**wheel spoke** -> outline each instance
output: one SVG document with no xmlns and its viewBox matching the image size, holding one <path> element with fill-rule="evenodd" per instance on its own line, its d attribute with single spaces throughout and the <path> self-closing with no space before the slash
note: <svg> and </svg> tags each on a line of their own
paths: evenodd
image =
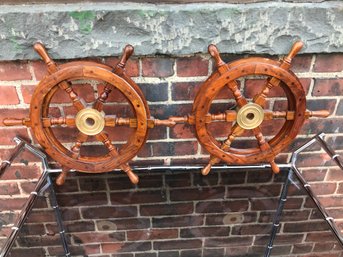
<svg viewBox="0 0 343 257">
<path fill-rule="evenodd" d="M 75 118 L 61 117 L 57 118 L 44 118 L 42 119 L 43 127 L 50 127 L 55 125 L 59 125 L 60 126 L 65 125 L 69 127 L 75 127 Z"/>
<path fill-rule="evenodd" d="M 224 151 L 228 151 L 231 146 L 232 142 L 234 141 L 237 136 L 241 135 L 244 131 L 244 129 L 239 126 L 236 122 L 232 128 L 231 132 L 228 136 L 226 140 L 221 144 L 221 149 Z M 202 173 L 203 175 L 207 175 L 210 171 L 212 166 L 220 162 L 221 159 L 212 155 L 210 157 L 209 163 L 202 169 Z"/>
<path fill-rule="evenodd" d="M 266 141 L 264 136 L 263 136 L 261 128 L 259 126 L 255 128 L 254 127 L 253 131 L 256 138 L 258 142 L 259 147 L 262 153 L 263 152 L 272 152 L 272 149 L 268 142 Z M 267 160 L 271 165 L 271 167 L 274 173 L 279 173 L 280 169 L 279 168 L 276 164 L 274 158 L 275 154 L 272 154 L 272 157 Z"/>
<path fill-rule="evenodd" d="M 80 98 L 77 94 L 73 89 L 71 83 L 70 83 L 66 81 L 61 81 L 63 82 L 59 83 L 59 87 L 65 91 L 68 95 L 71 100 L 74 107 L 79 111 L 85 108 L 86 108 L 85 102 L 83 98 Z"/>
<path fill-rule="evenodd" d="M 110 154 L 114 157 L 118 157 L 119 155 L 119 154 L 116 148 L 109 139 L 107 134 L 104 132 L 102 132 L 95 136 L 100 141 L 106 146 L 109 151 Z M 127 163 L 123 164 L 118 167 L 123 170 L 128 176 L 130 180 L 133 184 L 137 184 L 139 181 L 138 176 L 135 174 Z"/>
<path fill-rule="evenodd" d="M 99 111 L 102 111 L 103 107 L 103 105 L 107 99 L 109 95 L 112 90 L 108 85 L 106 85 L 103 91 L 96 100 L 94 104 L 93 103 L 93 108 Z"/>
<path fill-rule="evenodd" d="M 78 158 L 80 154 L 80 151 L 82 143 L 86 142 L 88 138 L 88 135 L 85 134 L 81 132 L 79 132 L 75 143 L 71 148 L 71 150 L 74 154 L 73 158 Z"/>
</svg>

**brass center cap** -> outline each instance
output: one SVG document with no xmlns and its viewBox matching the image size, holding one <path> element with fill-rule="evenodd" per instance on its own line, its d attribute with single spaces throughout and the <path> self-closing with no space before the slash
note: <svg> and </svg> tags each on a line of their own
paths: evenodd
<svg viewBox="0 0 343 257">
<path fill-rule="evenodd" d="M 98 134 L 103 130 L 105 126 L 105 122 L 104 117 L 100 112 L 94 109 L 88 108 L 87 108 L 80 110 L 77 114 L 75 119 L 75 123 L 78 130 L 87 135 L 92 136 Z"/>
<path fill-rule="evenodd" d="M 263 122 L 264 118 L 264 112 L 263 108 L 259 105 L 254 103 L 249 103 L 240 108 L 237 114 L 237 122 L 239 126 L 245 129 L 253 129 L 257 127 Z"/>
</svg>

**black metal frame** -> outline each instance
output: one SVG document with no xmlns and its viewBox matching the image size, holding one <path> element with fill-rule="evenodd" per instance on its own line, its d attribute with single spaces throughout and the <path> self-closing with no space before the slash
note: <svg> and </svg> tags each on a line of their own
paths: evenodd
<svg viewBox="0 0 343 257">
<path fill-rule="evenodd" d="M 24 206 L 15 224 L 12 228 L 12 232 L 6 242 L 0 253 L 0 257 L 7 257 L 20 231 L 32 209 L 37 197 L 43 194 L 48 190 L 50 202 L 54 210 L 64 252 L 66 257 L 71 257 L 68 245 L 60 210 L 57 201 L 56 196 L 50 174 L 55 173 L 60 173 L 62 169 L 50 169 L 46 155 L 36 148 L 19 137 L 15 137 L 14 140 L 17 144 L 12 155 L 9 159 L 1 162 L 0 177 L 4 173 L 6 168 L 10 166 L 15 157 L 24 149 L 28 150 L 33 154 L 41 159 L 43 171 L 34 190 L 30 195 L 28 200 Z M 296 166 L 297 157 L 302 151 L 316 142 L 319 142 L 321 146 L 343 171 L 343 162 L 339 156 L 328 146 L 324 140 L 325 133 L 322 133 L 317 135 L 295 151 L 292 155 L 290 163 L 277 165 L 282 169 L 288 169 L 288 176 L 284 182 L 277 209 L 274 218 L 269 241 L 265 251 L 265 257 L 269 257 L 272 251 L 278 228 L 279 227 L 284 206 L 287 199 L 289 185 L 293 181 L 292 178 L 295 175 L 315 204 L 337 239 L 343 248 L 343 237 L 336 225 L 333 218 L 328 215 L 326 211 L 321 205 L 317 197 Z M 159 166 L 135 167 L 131 168 L 136 171 L 142 170 L 146 171 L 157 170 L 187 170 L 202 169 L 201 165 L 194 165 L 192 166 Z M 271 168 L 269 164 L 260 164 L 262 165 L 216 166 L 211 168 L 215 170 L 240 169 L 262 169 Z"/>
</svg>

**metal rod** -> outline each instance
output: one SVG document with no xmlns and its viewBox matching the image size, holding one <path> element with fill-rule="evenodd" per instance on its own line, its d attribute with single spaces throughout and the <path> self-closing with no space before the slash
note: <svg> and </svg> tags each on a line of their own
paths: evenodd
<svg viewBox="0 0 343 257">
<path fill-rule="evenodd" d="M 301 174 L 297 167 L 293 167 L 293 169 L 294 173 L 303 186 L 309 196 L 313 201 L 327 223 L 337 239 L 343 249 L 343 238 L 340 231 L 337 227 L 333 218 L 329 216 L 329 215 L 325 209 L 321 204 L 318 198 L 313 191 L 311 187 L 304 178 Z"/>
<path fill-rule="evenodd" d="M 61 240 L 65 255 L 67 257 L 71 256 L 68 245 L 67 240 L 65 233 L 65 229 L 63 224 L 61 212 L 59 206 L 57 202 L 56 196 L 53 184 L 51 180 L 50 176 L 47 176 L 47 180 L 49 184 L 49 195 L 50 203 L 54 210 L 56 220 L 58 227 Z"/>
<path fill-rule="evenodd" d="M 30 195 L 23 208 L 16 222 L 14 227 L 12 227 L 12 231 L 9 237 L 6 241 L 0 253 L 0 257 L 6 257 L 9 253 L 17 237 L 20 230 L 24 224 L 33 207 L 36 200 L 38 196 L 38 193 L 43 186 L 46 181 L 47 175 L 48 177 L 48 172 L 44 171 L 38 181 L 34 190 Z"/>
<path fill-rule="evenodd" d="M 1 162 L 0 171 L 0 179 L 8 167 L 10 167 L 14 159 L 21 153 L 25 146 L 25 142 L 23 141 L 19 141 L 21 142 L 14 141 L 18 144 L 17 145 L 12 151 L 12 153 L 8 159 L 9 160 L 4 160 Z"/>
<path fill-rule="evenodd" d="M 269 257 L 273 248 L 274 241 L 276 237 L 279 226 L 280 228 L 280 223 L 282 214 L 284 207 L 285 204 L 287 200 L 288 191 L 291 180 L 292 182 L 293 170 L 289 168 L 288 174 L 285 181 L 283 185 L 282 191 L 280 196 L 277 209 L 273 219 L 273 223 L 271 232 L 269 242 L 266 248 L 264 257 Z"/>
</svg>

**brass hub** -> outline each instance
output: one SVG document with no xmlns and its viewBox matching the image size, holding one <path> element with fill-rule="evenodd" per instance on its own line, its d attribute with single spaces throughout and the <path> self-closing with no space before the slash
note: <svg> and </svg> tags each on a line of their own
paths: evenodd
<svg viewBox="0 0 343 257">
<path fill-rule="evenodd" d="M 257 127 L 263 122 L 264 118 L 264 113 L 263 109 L 260 105 L 253 103 L 249 103 L 240 108 L 237 114 L 237 121 L 238 125 L 244 129 L 253 129 Z"/>
<path fill-rule="evenodd" d="M 94 109 L 88 108 L 87 108 L 80 110 L 77 114 L 75 119 L 75 123 L 78 130 L 87 135 L 92 136 L 98 134 L 103 130 L 105 126 L 105 122 L 104 117 L 101 112 L 98 111 Z"/>
</svg>

